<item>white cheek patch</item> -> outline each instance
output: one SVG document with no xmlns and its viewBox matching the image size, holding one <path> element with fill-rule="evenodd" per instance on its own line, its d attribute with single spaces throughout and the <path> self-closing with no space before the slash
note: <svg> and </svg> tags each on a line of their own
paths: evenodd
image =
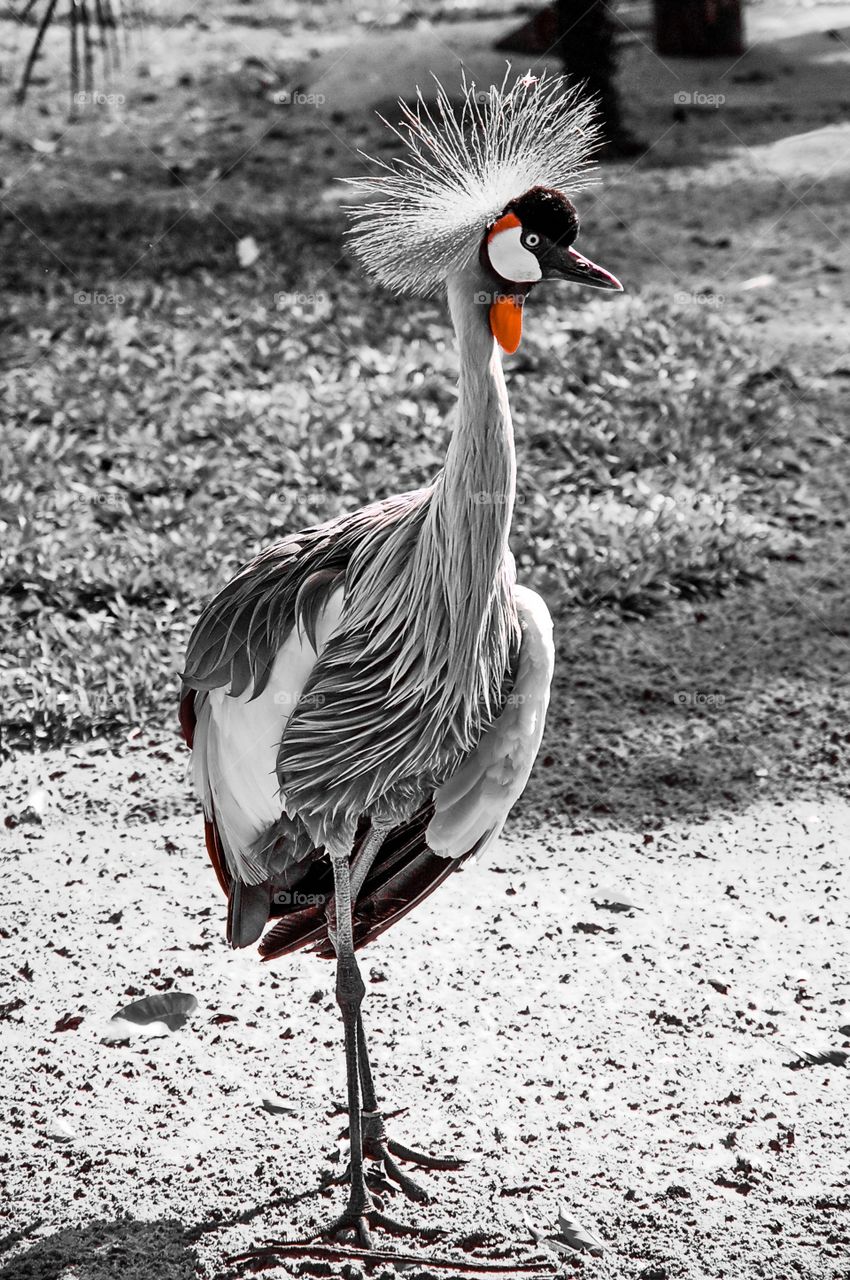
<svg viewBox="0 0 850 1280">
<path fill-rule="evenodd" d="M 518 283 L 534 282 L 541 279 L 542 271 L 538 260 L 521 242 L 522 226 L 514 226 L 495 233 L 488 241 L 487 250 L 490 264 L 495 272 L 503 279 Z"/>
</svg>

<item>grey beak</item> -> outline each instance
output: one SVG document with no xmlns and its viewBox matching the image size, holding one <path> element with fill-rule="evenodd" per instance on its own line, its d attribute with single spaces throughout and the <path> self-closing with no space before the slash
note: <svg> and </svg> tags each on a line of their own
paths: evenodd
<svg viewBox="0 0 850 1280">
<path fill-rule="evenodd" d="M 560 278 L 591 287 L 611 291 L 624 291 L 624 286 L 615 276 L 602 267 L 589 260 L 572 248 L 564 250 L 556 250 L 557 256 L 551 255 L 553 260 L 547 264 L 546 276 Z"/>
</svg>

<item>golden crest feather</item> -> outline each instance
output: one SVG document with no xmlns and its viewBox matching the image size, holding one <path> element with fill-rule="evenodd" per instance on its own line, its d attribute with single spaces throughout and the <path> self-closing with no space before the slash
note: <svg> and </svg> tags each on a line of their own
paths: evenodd
<svg viewBox="0 0 850 1280">
<path fill-rule="evenodd" d="M 352 210 L 353 225 L 349 232 L 354 250 L 366 269 L 391 290 L 429 294 L 441 287 L 449 276 L 475 257 L 488 224 L 511 202 L 536 185 L 556 189 L 570 196 L 587 186 L 592 154 L 600 144 L 595 102 L 563 76 L 520 76 L 509 86 L 510 68 L 501 84 L 482 91 L 463 75 L 461 101 L 457 109 L 437 78 L 436 104 L 428 105 L 420 88 L 412 106 L 400 99 L 403 120 L 398 128 L 385 121 L 405 146 L 405 155 L 388 163 L 361 153 L 383 172 L 345 180 L 370 199 Z"/>
</svg>

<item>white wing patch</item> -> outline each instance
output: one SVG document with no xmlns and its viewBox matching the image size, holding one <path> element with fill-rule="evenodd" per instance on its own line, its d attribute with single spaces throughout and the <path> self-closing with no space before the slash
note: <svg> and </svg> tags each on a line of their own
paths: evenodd
<svg viewBox="0 0 850 1280">
<path fill-rule="evenodd" d="M 542 276 L 542 270 L 536 256 L 523 246 L 521 239 L 523 231 L 522 226 L 511 226 L 492 235 L 487 244 L 487 254 L 492 267 L 502 279 L 519 283 L 539 281 Z"/>
<path fill-rule="evenodd" d="M 435 793 L 435 812 L 425 836 L 431 850 L 444 857 L 459 857 L 481 841 L 479 852 L 490 845 L 501 831 L 509 813 L 525 787 L 540 746 L 548 704 L 554 664 L 554 649 L 551 617 L 540 595 L 523 587 L 514 588 L 522 635 L 515 686 L 501 715 L 457 772 Z"/>
<path fill-rule="evenodd" d="M 206 693 L 198 713 L 193 752 L 193 777 L 195 788 L 209 819 L 214 811 L 229 873 L 248 884 L 265 881 L 267 873 L 252 857 L 250 851 L 260 835 L 278 820 L 285 804 L 276 777 L 277 752 L 285 725 L 295 708 L 315 664 L 338 623 L 342 609 L 343 593 L 341 587 L 331 595 L 316 625 L 317 651 L 294 627 L 277 655 L 267 684 L 261 695 L 251 701 L 251 687 L 233 699 L 225 686 Z"/>
</svg>

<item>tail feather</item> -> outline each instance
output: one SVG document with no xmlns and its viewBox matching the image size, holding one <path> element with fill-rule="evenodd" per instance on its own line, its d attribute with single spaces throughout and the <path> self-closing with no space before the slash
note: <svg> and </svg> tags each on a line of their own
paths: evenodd
<svg viewBox="0 0 850 1280">
<path fill-rule="evenodd" d="M 427 804 L 410 820 L 390 833 L 364 883 L 353 910 L 353 925 L 355 949 L 359 950 L 388 929 L 437 888 L 443 881 L 477 851 L 474 847 L 458 859 L 448 859 L 433 853 L 426 844 L 425 833 L 433 813 L 433 804 Z M 314 888 L 312 875 L 299 884 L 299 893 L 314 894 L 320 900 L 302 910 L 285 915 L 263 938 L 259 950 L 264 960 L 271 960 L 307 947 L 321 958 L 334 959 L 335 953 L 327 929 L 324 904 L 333 885 L 328 879 L 328 865 L 314 864 L 318 873 Z"/>
<path fill-rule="evenodd" d="M 181 735 L 189 748 L 192 749 L 196 724 L 195 703 L 195 689 L 186 689 L 183 694 L 179 706 L 179 720 Z"/>
<path fill-rule="evenodd" d="M 224 894 L 230 898 L 232 881 L 226 866 L 223 850 L 218 830 L 214 818 L 204 820 L 206 849 L 220 886 Z"/>
</svg>

